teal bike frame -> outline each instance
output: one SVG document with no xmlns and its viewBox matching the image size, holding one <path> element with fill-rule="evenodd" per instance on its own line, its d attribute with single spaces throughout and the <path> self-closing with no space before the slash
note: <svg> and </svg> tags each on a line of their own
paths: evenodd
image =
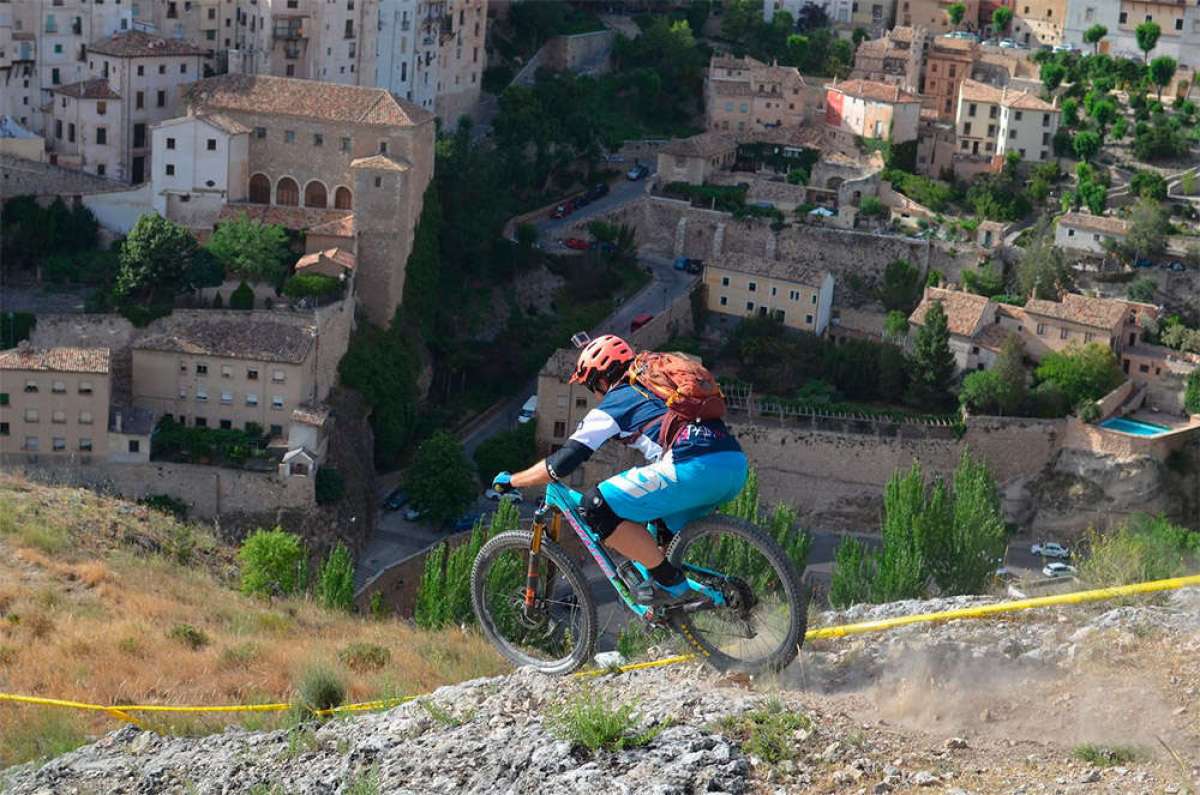
<svg viewBox="0 0 1200 795">
<path fill-rule="evenodd" d="M 537 566 L 536 562 L 547 513 L 555 509 L 562 515 L 595 560 L 613 588 L 620 596 L 628 608 L 638 616 L 649 620 L 655 618 L 650 607 L 637 603 L 628 587 L 617 572 L 617 567 L 598 536 L 580 515 L 578 508 L 582 501 L 582 494 L 556 482 L 547 484 L 544 503 L 534 514 L 534 542 L 532 546 L 526 593 L 526 604 L 530 607 L 535 599 Z M 725 606 L 726 600 L 722 593 L 692 579 L 695 585 L 711 602 L 714 607 Z M 683 568 L 687 572 L 725 580 L 726 576 L 717 572 L 684 563 Z M 634 562 L 642 576 L 648 578 L 649 574 L 641 564 Z"/>
</svg>

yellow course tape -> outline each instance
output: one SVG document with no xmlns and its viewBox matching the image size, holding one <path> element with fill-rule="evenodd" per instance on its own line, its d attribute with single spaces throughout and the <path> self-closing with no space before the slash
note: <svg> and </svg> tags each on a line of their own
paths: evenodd
<svg viewBox="0 0 1200 795">
<path fill-rule="evenodd" d="M 1012 612 L 1051 606 L 1086 603 L 1157 592 L 1200 586 L 1200 574 L 1143 583 L 1035 598 L 837 626 L 812 629 L 806 633 L 806 640 L 833 638 L 883 631 L 914 624 L 966 619 L 981 619 Z M 140 726 L 141 722 L 130 714 L 135 712 L 174 713 L 282 712 L 291 709 L 292 705 L 285 703 L 245 705 L 198 706 L 144 705 L 103 705 L 49 698 L 0 693 L 0 702 L 21 703 L 101 712 Z M 339 706 L 331 709 L 315 710 L 314 714 L 322 716 L 385 709 L 415 700 L 418 695 Z M 612 673 L 623 673 L 678 664 L 694 659 L 695 655 L 680 655 L 659 660 L 629 664 L 612 670 Z M 577 672 L 576 677 L 597 677 L 611 672 L 607 668 Z"/>
</svg>

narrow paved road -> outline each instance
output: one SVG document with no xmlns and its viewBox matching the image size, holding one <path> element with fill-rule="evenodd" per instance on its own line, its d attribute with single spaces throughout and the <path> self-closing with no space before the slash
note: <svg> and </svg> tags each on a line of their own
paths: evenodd
<svg viewBox="0 0 1200 795">
<path fill-rule="evenodd" d="M 556 246 L 557 240 L 565 234 L 567 229 L 579 222 L 589 220 L 618 208 L 644 195 L 648 189 L 654 173 L 655 165 L 652 161 L 645 164 L 651 169 L 650 175 L 638 181 L 630 181 L 623 176 L 635 164 L 631 161 L 611 164 L 622 171 L 622 178 L 611 183 L 609 194 L 591 203 L 562 219 L 554 219 L 544 216 L 534 222 L 543 246 L 552 251 L 561 251 Z"/>
</svg>

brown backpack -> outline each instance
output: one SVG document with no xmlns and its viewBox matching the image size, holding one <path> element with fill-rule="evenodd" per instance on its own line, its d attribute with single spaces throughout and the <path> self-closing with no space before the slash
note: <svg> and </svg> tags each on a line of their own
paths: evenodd
<svg viewBox="0 0 1200 795">
<path fill-rule="evenodd" d="M 666 403 L 668 410 L 660 425 L 658 443 L 664 450 L 671 446 L 682 429 L 688 422 L 718 419 L 724 416 L 726 409 L 724 396 L 715 377 L 700 363 L 681 354 L 645 351 L 638 354 L 628 368 L 626 378 L 635 389 L 658 397 Z"/>
</svg>

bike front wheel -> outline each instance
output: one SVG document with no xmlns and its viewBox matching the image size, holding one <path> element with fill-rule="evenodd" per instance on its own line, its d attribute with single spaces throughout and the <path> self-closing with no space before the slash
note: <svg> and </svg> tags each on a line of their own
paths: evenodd
<svg viewBox="0 0 1200 795">
<path fill-rule="evenodd" d="M 579 567 L 558 545 L 543 538 L 533 571 L 534 602 L 527 605 L 526 596 L 532 540 L 532 531 L 518 530 L 497 535 L 486 543 L 477 555 L 471 574 L 471 589 L 474 612 L 485 635 L 505 658 L 517 666 L 530 666 L 545 674 L 562 675 L 575 671 L 592 658 L 597 633 L 596 607 L 586 580 Z"/>
<path fill-rule="evenodd" d="M 669 624 L 707 662 L 719 670 L 759 673 L 781 670 L 794 660 L 804 639 L 807 620 L 807 596 L 795 566 L 778 542 L 754 525 L 731 517 L 713 516 L 689 524 L 674 538 L 666 554 L 672 563 L 685 569 L 687 576 L 723 594 L 726 606 L 702 608 L 690 613 L 679 609 L 667 615 Z"/>
</svg>

